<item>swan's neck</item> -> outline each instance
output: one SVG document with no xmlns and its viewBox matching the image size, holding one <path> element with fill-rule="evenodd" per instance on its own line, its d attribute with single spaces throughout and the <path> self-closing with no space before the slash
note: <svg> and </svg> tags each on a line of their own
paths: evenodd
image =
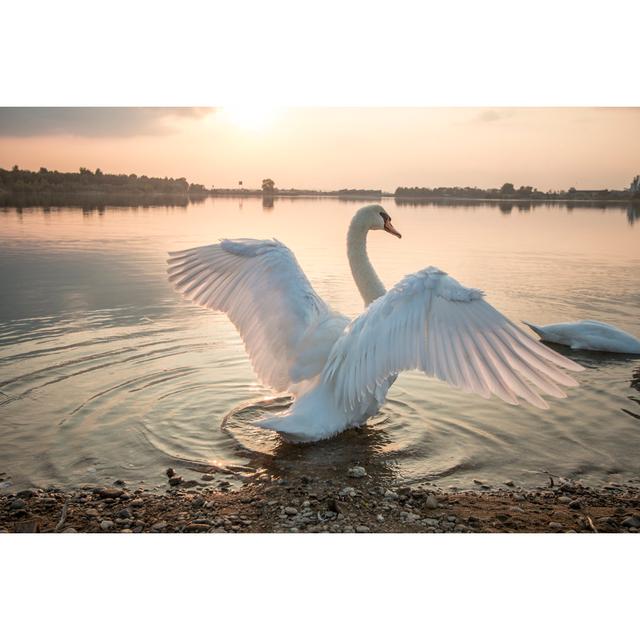
<svg viewBox="0 0 640 640">
<path fill-rule="evenodd" d="M 353 277 L 366 306 L 383 295 L 387 292 L 372 266 L 367 254 L 366 245 L 366 237 L 368 232 L 368 228 L 361 224 L 357 217 L 352 220 L 347 237 L 347 250 L 350 267 Z"/>
</svg>

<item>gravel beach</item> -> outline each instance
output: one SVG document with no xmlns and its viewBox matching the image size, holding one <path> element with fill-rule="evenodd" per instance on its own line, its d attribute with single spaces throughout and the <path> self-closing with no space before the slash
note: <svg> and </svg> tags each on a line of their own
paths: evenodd
<svg viewBox="0 0 640 640">
<path fill-rule="evenodd" d="M 502 487 L 491 487 L 478 481 L 478 490 L 444 491 L 429 485 L 391 486 L 370 477 L 363 466 L 339 470 L 332 479 L 307 476 L 275 477 L 265 473 L 237 488 L 224 481 L 205 474 L 200 481 L 185 481 L 171 469 L 166 470 L 167 489 L 165 493 L 140 487 L 131 487 L 119 480 L 111 486 L 85 486 L 71 492 L 51 487 L 44 489 L 35 488 L 0 495 L 0 532 L 37 533 L 247 533 L 270 532 L 360 533 L 389 532 L 424 533 L 521 532 L 588 533 L 640 533 L 640 489 L 637 483 L 612 483 L 598 490 L 570 480 L 549 478 L 548 484 L 535 489 L 519 488 L 507 480 Z"/>
</svg>

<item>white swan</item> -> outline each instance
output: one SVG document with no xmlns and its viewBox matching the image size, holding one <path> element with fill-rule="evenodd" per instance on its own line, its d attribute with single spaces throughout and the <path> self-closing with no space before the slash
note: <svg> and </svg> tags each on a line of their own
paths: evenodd
<svg viewBox="0 0 640 640">
<path fill-rule="evenodd" d="M 583 368 L 528 336 L 484 300 L 481 290 L 466 288 L 434 266 L 405 277 L 387 293 L 373 268 L 366 253 L 366 234 L 371 230 L 384 230 L 400 238 L 385 210 L 377 204 L 361 208 L 352 219 L 347 236 L 347 253 L 353 277 L 368 309 L 352 321 L 329 307 L 314 290 L 289 248 L 276 240 L 224 240 L 216 244 L 170 253 L 169 279 L 186 298 L 211 309 L 225 312 L 241 335 L 258 379 L 278 392 L 289 391 L 295 399 L 289 410 L 258 423 L 296 440 L 312 441 L 328 438 L 349 427 L 360 425 L 377 413 L 399 371 L 417 369 L 461 389 L 489 398 L 493 393 L 509 404 L 518 404 L 520 398 L 537 407 L 546 408 L 541 392 L 557 398 L 566 397 L 560 386 L 578 386 L 560 367 L 576 371 Z"/>
<path fill-rule="evenodd" d="M 540 326 L 524 322 L 545 341 L 568 346 L 574 349 L 629 354 L 640 354 L 640 341 L 632 335 L 606 323 L 590 320 L 581 320 L 583 321 L 552 324 Z"/>
</svg>

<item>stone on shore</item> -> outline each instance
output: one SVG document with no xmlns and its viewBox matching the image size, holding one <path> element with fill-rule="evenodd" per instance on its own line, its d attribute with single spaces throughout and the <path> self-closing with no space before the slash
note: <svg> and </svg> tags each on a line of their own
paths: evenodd
<svg viewBox="0 0 640 640">
<path fill-rule="evenodd" d="M 437 509 L 439 506 L 437 500 L 433 494 L 430 494 L 425 502 L 425 504 L 426 508 L 431 509 Z"/>
</svg>

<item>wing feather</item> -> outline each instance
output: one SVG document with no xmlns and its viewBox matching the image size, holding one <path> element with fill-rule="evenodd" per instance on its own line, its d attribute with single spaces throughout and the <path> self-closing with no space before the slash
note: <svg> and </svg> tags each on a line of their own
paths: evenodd
<svg viewBox="0 0 640 640">
<path fill-rule="evenodd" d="M 297 358 L 300 344 L 306 333 L 322 319 L 334 314 L 314 290 L 290 250 L 277 240 L 241 240 L 224 240 L 219 243 L 170 253 L 168 261 L 168 279 L 185 298 L 210 309 L 224 312 L 238 329 L 257 375 L 263 383 L 279 391 L 287 390 L 293 382 L 291 372 Z"/>
<path fill-rule="evenodd" d="M 383 296 L 375 301 L 357 318 L 351 322 L 333 348 L 323 374 L 324 381 L 331 381 L 344 405 L 351 408 L 391 376 L 405 370 L 418 369 L 453 386 L 486 398 L 495 395 L 510 404 L 518 404 L 522 400 L 542 409 L 548 406 L 541 394 L 559 398 L 567 396 L 561 386 L 576 386 L 577 382 L 559 368 L 579 371 L 583 368 L 540 343 L 515 325 L 484 300 L 482 292 L 464 287 L 440 270 L 430 267 L 405 278 Z"/>
</svg>

